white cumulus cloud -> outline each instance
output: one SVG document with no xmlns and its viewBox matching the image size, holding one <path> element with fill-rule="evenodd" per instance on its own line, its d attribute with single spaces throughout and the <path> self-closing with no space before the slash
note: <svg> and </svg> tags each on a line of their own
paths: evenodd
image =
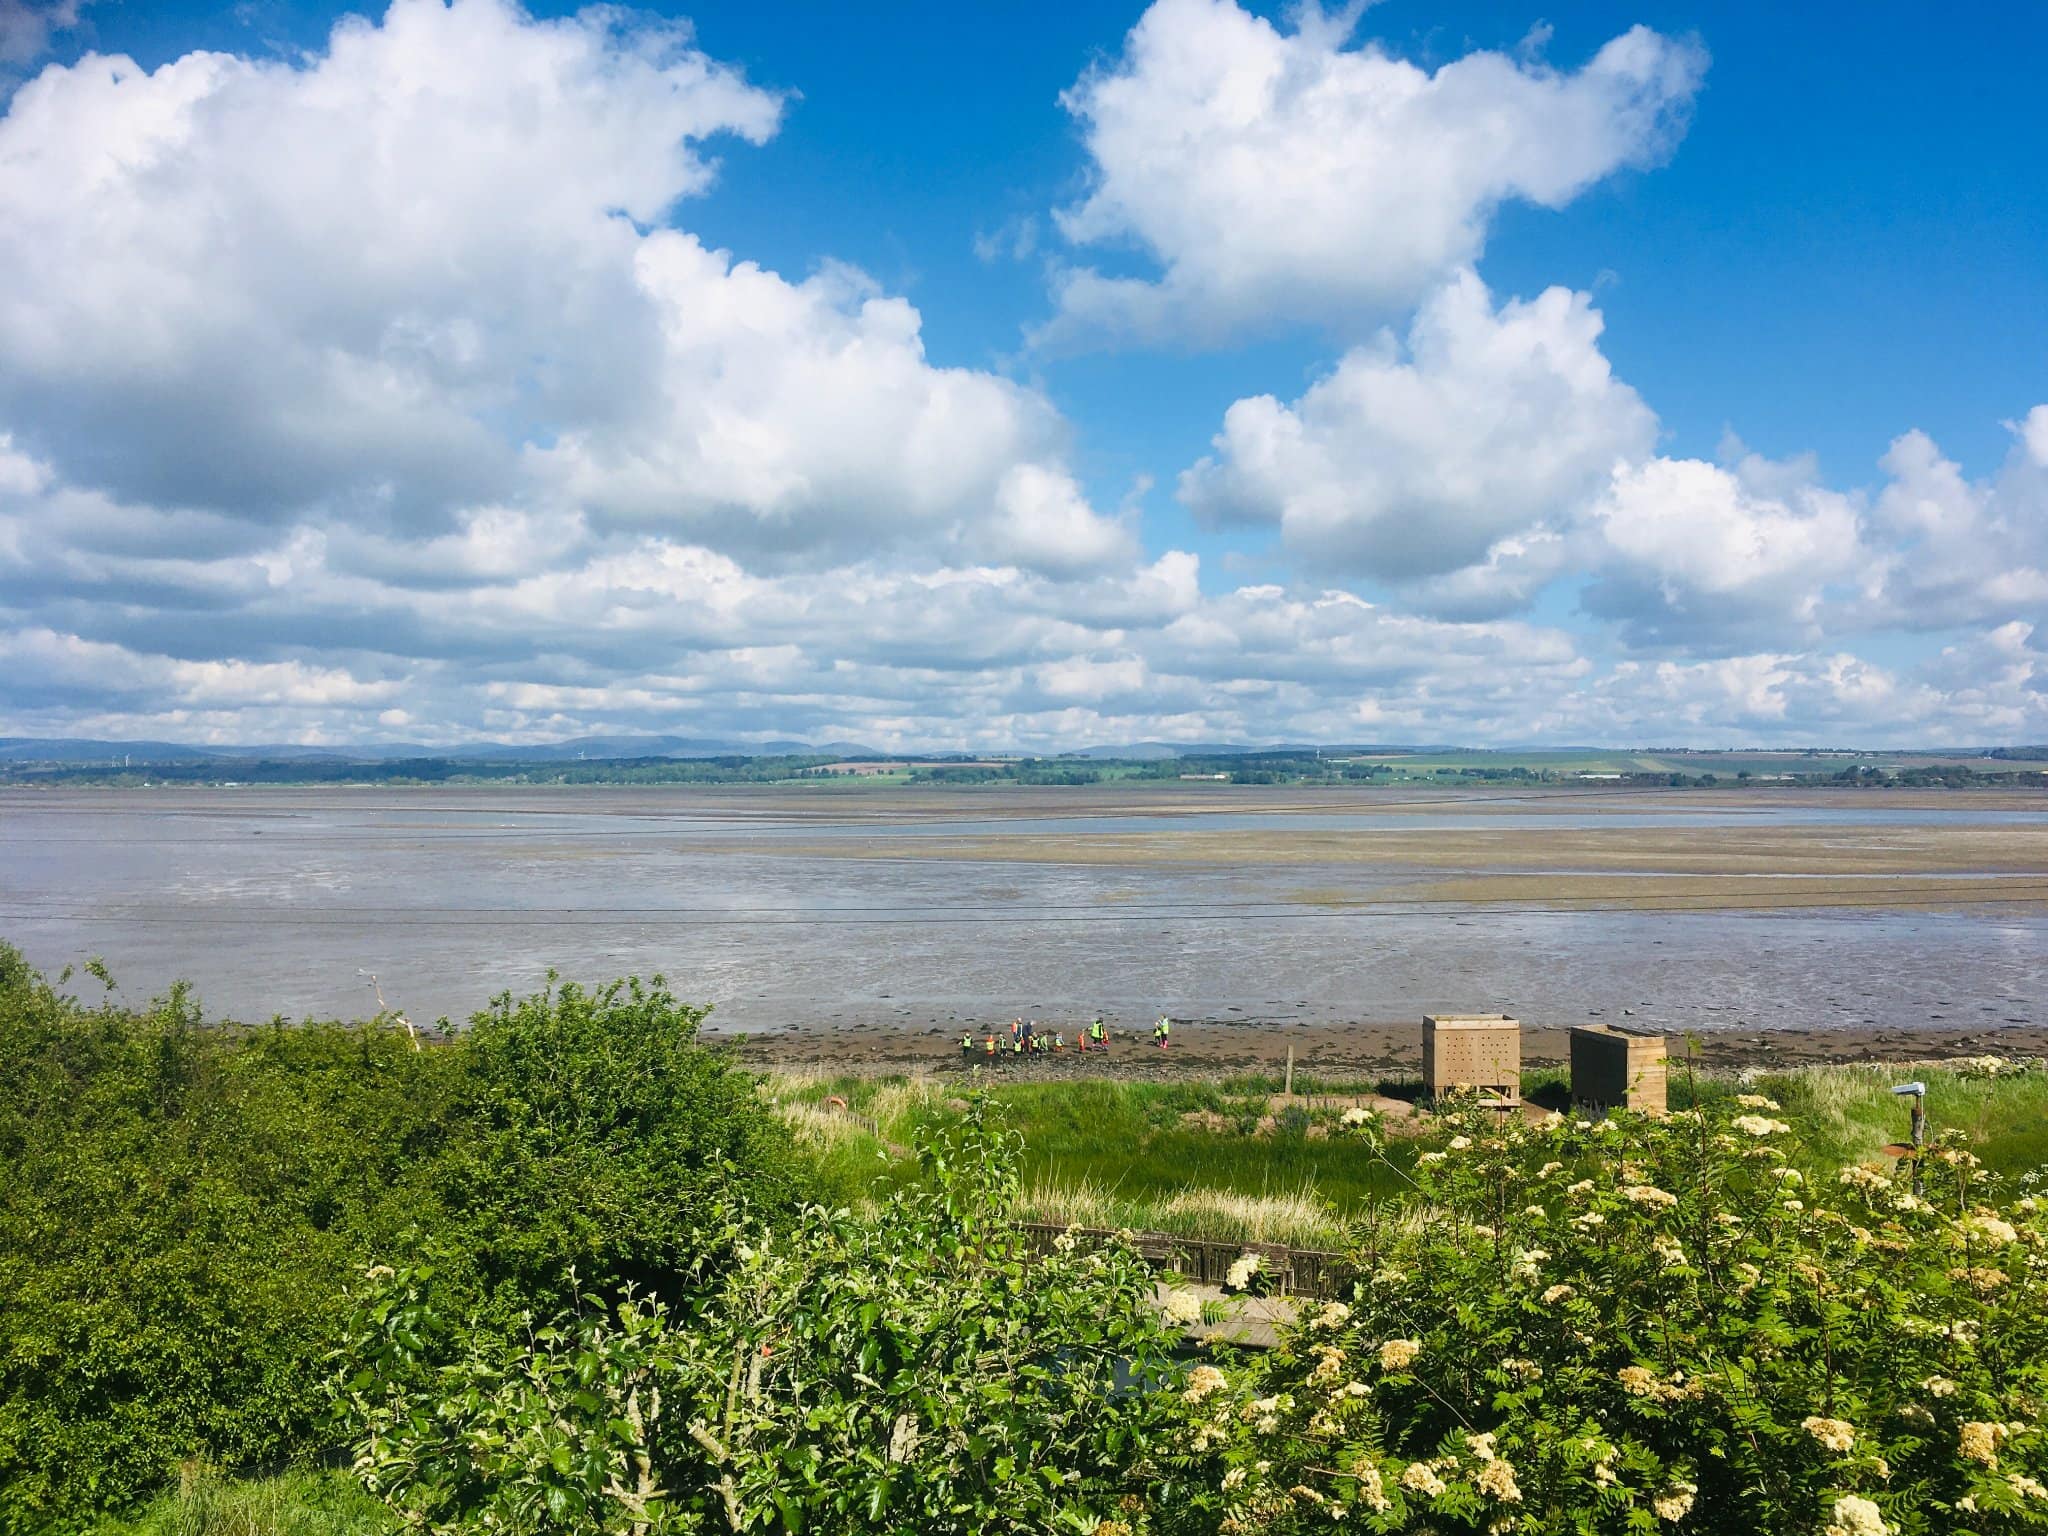
<svg viewBox="0 0 2048 1536">
<path fill-rule="evenodd" d="M 1201 515 L 1277 525 L 1289 549 L 1321 566 L 1400 582 L 1443 575 L 1486 560 L 1497 541 L 1570 519 L 1604 484 L 1617 461 L 1645 455 L 1655 443 L 1656 419 L 1631 388 L 1615 379 L 1597 344 L 1603 320 L 1586 295 L 1558 288 L 1495 308 L 1483 284 L 1468 269 L 1427 299 L 1409 330 L 1405 350 L 1389 335 L 1349 353 L 1291 406 L 1266 395 L 1240 400 L 1229 408 L 1212 454 L 1182 475 L 1180 497 Z"/>
<path fill-rule="evenodd" d="M 44 71 L 15 94 L 0 127 L 0 424 L 74 485 L 149 506 L 192 507 L 257 522 L 318 521 L 396 535 L 475 533 L 479 507 L 685 529 L 692 539 L 796 561 L 936 537 L 968 553 L 1075 571 L 1129 556 L 1128 530 L 1093 511 L 1062 460 L 1064 425 L 1040 394 L 983 371 L 933 366 L 924 353 L 918 311 L 842 265 L 793 282 L 667 225 L 678 204 L 709 186 L 717 141 L 760 143 L 776 131 L 785 103 L 695 47 L 686 28 L 607 6 L 538 21 L 507 0 L 395 0 L 381 21 L 344 20 L 323 53 L 287 63 L 195 52 L 147 73 L 126 58 L 95 55 Z"/>
<path fill-rule="evenodd" d="M 1576 71 L 1479 51 L 1429 71 L 1369 43 L 1348 48 L 1344 29 L 1311 6 L 1291 32 L 1247 12 L 1233 0 L 1155 0 L 1129 34 L 1119 59 L 1084 76 L 1062 99 L 1081 126 L 1093 178 L 1087 196 L 1058 214 L 1059 229 L 1072 244 L 1134 244 L 1162 268 L 1158 278 L 1116 276 L 1085 265 L 1060 270 L 1055 287 L 1059 311 L 1046 336 L 1069 343 L 1104 337 L 1216 339 L 1278 320 L 1324 324 L 1403 307 L 1481 252 L 1494 209 L 1512 199 L 1557 208 L 1619 168 L 1658 160 L 1681 134 L 1708 61 L 1697 44 L 1636 27 L 1609 42 Z"/>
</svg>

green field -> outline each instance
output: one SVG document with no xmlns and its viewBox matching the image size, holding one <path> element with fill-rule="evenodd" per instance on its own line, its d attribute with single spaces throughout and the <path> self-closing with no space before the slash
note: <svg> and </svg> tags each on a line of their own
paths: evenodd
<svg viewBox="0 0 2048 1536">
<path fill-rule="evenodd" d="M 1279 1079 L 1244 1076 L 1204 1082 L 1146 1083 L 1103 1080 L 994 1084 L 987 1090 L 1023 1139 L 1021 1178 L 1031 1219 L 1323 1247 L 1341 1241 L 1347 1219 L 1370 1199 L 1403 1197 L 1401 1169 L 1434 1143 L 1426 1118 L 1390 1147 L 1391 1169 L 1357 1141 L 1329 1135 L 1344 1108 L 1378 1091 L 1414 1098 L 1420 1085 L 1396 1081 L 1298 1082 L 1295 1101 L 1282 1101 Z M 1907 1110 L 1889 1088 L 1916 1078 L 1927 1083 L 1930 1135 L 1951 1127 L 1969 1131 L 1990 1170 L 2012 1176 L 2048 1162 L 2048 1070 L 2019 1067 L 1994 1077 L 1966 1065 L 1812 1067 L 1748 1078 L 1673 1070 L 1670 1098 L 1674 1110 L 1754 1091 L 1776 1098 L 1797 1118 L 1796 1164 L 1827 1176 L 1846 1163 L 1881 1158 L 1881 1148 L 1906 1136 Z M 799 1075 L 772 1076 L 763 1087 L 819 1159 L 834 1198 L 856 1204 L 883 1199 L 891 1188 L 916 1177 L 915 1165 L 901 1153 L 922 1127 L 956 1118 L 963 1107 L 958 1084 L 901 1076 L 870 1078 Z M 1564 1074 L 1548 1068 L 1523 1074 L 1524 1094 L 1534 1103 L 1563 1103 Z M 845 1113 L 825 1107 L 830 1098 L 845 1100 Z"/>
</svg>

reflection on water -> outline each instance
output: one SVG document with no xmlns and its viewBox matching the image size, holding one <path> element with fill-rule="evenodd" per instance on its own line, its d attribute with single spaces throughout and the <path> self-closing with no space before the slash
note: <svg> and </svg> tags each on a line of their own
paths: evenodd
<svg viewBox="0 0 2048 1536">
<path fill-rule="evenodd" d="M 718 1023 L 744 1029 L 889 1018 L 917 1027 L 1020 1012 L 1340 1019 L 1410 1017 L 1428 1009 L 1508 1009 L 1536 1023 L 1564 1023 L 1629 1007 L 1642 1023 L 1670 1027 L 1975 1024 L 2029 1018 L 2048 989 L 2048 918 L 1915 911 L 1569 912 L 1497 907 L 1327 909 L 1301 903 L 1300 891 L 1325 883 L 1315 867 L 1209 869 L 968 863 L 918 858 L 917 838 L 1176 829 L 1484 829 L 1733 825 L 2041 823 L 2043 813 L 1806 806 L 1603 814 L 1279 814 L 860 820 L 843 805 L 735 808 L 601 790 L 490 796 L 451 790 L 369 795 L 359 791 L 34 793 L 0 798 L 0 932 L 51 971 L 98 953 L 137 991 L 189 977 L 216 1014 L 360 1014 L 374 1004 L 358 969 L 379 971 L 388 998 L 420 1018 L 467 1015 L 497 990 L 535 987 L 549 966 L 584 979 L 664 970 L 685 996 L 718 1004 Z M 778 842 L 846 834 L 903 839 L 903 858 L 846 860 L 776 856 Z M 1430 880 L 1441 872 L 1413 869 L 1374 879 Z"/>
</svg>

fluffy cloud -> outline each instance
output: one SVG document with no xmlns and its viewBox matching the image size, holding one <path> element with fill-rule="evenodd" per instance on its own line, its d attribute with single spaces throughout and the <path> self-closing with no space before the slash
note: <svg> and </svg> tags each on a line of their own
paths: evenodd
<svg viewBox="0 0 2048 1536">
<path fill-rule="evenodd" d="M 1971 482 L 1925 433 L 1910 431 L 1893 442 L 1880 465 L 1890 478 L 1873 505 L 1871 521 L 1884 543 L 1882 586 L 1869 620 L 1917 629 L 1936 629 L 2019 618 L 2048 623 L 2048 406 L 2036 406 L 2013 429 L 2015 441 L 2000 474 L 1987 482 Z"/>
<path fill-rule="evenodd" d="M 931 367 L 924 356 L 917 310 L 844 267 L 830 267 L 801 284 L 703 247 L 690 235 L 662 231 L 645 239 L 635 259 L 640 289 L 651 301 L 662 341 L 657 369 L 640 404 L 601 426 L 565 432 L 556 444 L 527 454 L 535 477 L 559 497 L 603 516 L 642 524 L 687 525 L 696 536 L 764 558 L 841 556 L 896 539 L 942 537 L 969 555 L 1006 558 L 1046 569 L 1076 571 L 1129 557 L 1134 547 L 1124 529 L 1095 513 L 1057 455 L 1062 425 L 1042 397 L 986 372 Z"/>
<path fill-rule="evenodd" d="M 92 55 L 24 84 L 0 124 L 0 294 L 0 410 L 16 433 L 67 471 L 133 498 L 275 516 L 324 500 L 347 500 L 359 516 L 397 508 L 426 513 L 510 489 L 517 445 L 500 420 L 568 423 L 614 410 L 654 360 L 632 264 L 637 232 L 712 175 L 696 143 L 720 132 L 760 141 L 775 129 L 780 103 L 690 47 L 677 27 L 623 27 L 600 12 L 558 24 L 532 22 L 498 0 L 397 0 L 381 26 L 347 20 L 306 67 L 195 52 L 146 74 L 125 58 Z"/>
<path fill-rule="evenodd" d="M 1570 519 L 1604 484 L 1617 461 L 1646 455 L 1656 438 L 1656 420 L 1631 388 L 1615 379 L 1597 344 L 1603 321 L 1586 295 L 1559 288 L 1495 309 L 1483 284 L 1468 270 L 1431 296 L 1414 319 L 1404 352 L 1390 335 L 1350 352 L 1291 406 L 1261 395 L 1231 405 L 1214 443 L 1216 452 L 1183 474 L 1179 494 L 1199 515 L 1277 525 L 1290 549 L 1322 566 L 1399 582 L 1444 575 L 1486 560 L 1498 541 L 1518 536 L 1523 548 L 1494 552 L 1502 560 L 1525 553 L 1536 528 Z"/>
<path fill-rule="evenodd" d="M 1058 215 L 1059 229 L 1072 243 L 1132 242 L 1164 268 L 1156 281 L 1073 267 L 1057 275 L 1058 316 L 1046 335 L 1066 342 L 1106 336 L 1216 338 L 1276 320 L 1323 323 L 1404 306 L 1482 250 L 1493 210 L 1510 199 L 1556 208 L 1619 168 L 1656 161 L 1678 138 L 1707 64 L 1700 47 L 1638 27 L 1612 40 L 1578 71 L 1477 51 L 1430 72 L 1370 44 L 1348 49 L 1343 27 L 1308 6 L 1295 31 L 1285 32 L 1228 0 L 1156 0 L 1127 37 L 1121 59 L 1082 78 L 1062 99 L 1081 125 L 1094 179 L 1087 197 Z"/>
<path fill-rule="evenodd" d="M 1762 643 L 1815 645 L 1880 631 L 1969 629 L 1987 633 L 2048 622 L 2048 470 L 2030 435 L 2048 414 L 2038 407 L 2013 428 L 2015 442 L 2000 473 L 1986 481 L 1971 481 L 1922 431 L 1896 438 L 1878 465 L 1886 477 L 1873 495 L 1825 488 L 1808 460 L 1777 464 L 1744 454 L 1725 465 L 1659 459 L 1617 467 L 1607 491 L 1587 508 L 1585 523 L 1599 538 L 1584 554 L 1596 577 L 1584 595 L 1589 613 L 1617 621 L 1629 643 L 1731 651 Z"/>
<path fill-rule="evenodd" d="M 1588 520 L 1604 542 L 1601 576 L 1586 595 L 1589 610 L 1622 621 L 1631 637 L 1647 643 L 1686 642 L 1711 648 L 1731 648 L 1743 638 L 1811 643 L 1821 639 L 1821 605 L 1830 586 L 1863 577 L 1870 567 L 1858 510 L 1850 498 L 1811 484 L 1794 484 L 1773 495 L 1768 466 L 1754 460 L 1731 468 L 1699 461 L 1661 458 L 1617 467 L 1604 494 L 1589 509 Z"/>
<path fill-rule="evenodd" d="M 915 309 L 841 266 L 794 283 L 660 224 L 714 175 L 705 140 L 762 141 L 776 130 L 783 102 L 697 50 L 683 28 L 597 7 L 566 21 L 535 21 L 504 0 L 396 0 L 380 24 L 344 21 L 321 56 L 291 64 L 194 53 L 147 74 L 125 59 L 92 55 L 24 84 L 0 125 L 0 424 L 75 484 L 141 504 L 196 507 L 252 521 L 324 520 L 353 529 L 448 535 L 488 505 L 686 529 L 692 539 L 797 561 L 940 537 L 965 551 L 1074 571 L 1130 555 L 1128 530 L 1094 513 L 1061 460 L 1063 426 L 1042 396 L 987 373 L 930 365 Z"/>
</svg>

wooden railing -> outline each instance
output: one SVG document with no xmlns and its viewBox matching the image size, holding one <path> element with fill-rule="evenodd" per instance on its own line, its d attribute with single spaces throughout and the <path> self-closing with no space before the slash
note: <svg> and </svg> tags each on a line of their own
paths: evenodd
<svg viewBox="0 0 2048 1536">
<path fill-rule="evenodd" d="M 1343 1254 L 1334 1251 L 1237 1240 L 1221 1241 L 1157 1232 L 1136 1232 L 1130 1237 L 1139 1254 L 1156 1268 L 1171 1270 L 1198 1284 L 1224 1285 L 1231 1266 L 1249 1251 L 1263 1256 L 1274 1293 L 1328 1299 L 1349 1287 L 1354 1275 Z M 1081 1242 L 1103 1243 L 1117 1235 L 1110 1228 L 1070 1227 L 1054 1223 L 1025 1223 L 1022 1228 L 1035 1248 L 1049 1252 L 1055 1240 L 1071 1232 Z"/>
</svg>

